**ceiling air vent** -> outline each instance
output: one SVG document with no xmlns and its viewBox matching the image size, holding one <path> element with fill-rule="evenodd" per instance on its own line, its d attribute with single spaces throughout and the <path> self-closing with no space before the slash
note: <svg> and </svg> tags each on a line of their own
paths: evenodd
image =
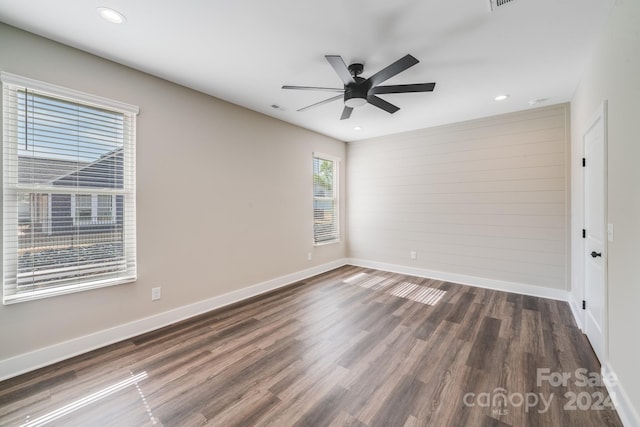
<svg viewBox="0 0 640 427">
<path fill-rule="evenodd" d="M 496 9 L 498 7 L 503 6 L 515 0 L 490 0 L 490 6 L 492 11 Z"/>
</svg>

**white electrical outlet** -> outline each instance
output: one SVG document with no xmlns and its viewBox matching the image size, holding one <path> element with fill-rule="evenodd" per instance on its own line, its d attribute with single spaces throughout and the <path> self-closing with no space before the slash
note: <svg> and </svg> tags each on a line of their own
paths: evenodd
<svg viewBox="0 0 640 427">
<path fill-rule="evenodd" d="M 307 257 L 308 261 L 311 261 L 312 259 L 312 254 L 313 253 L 309 252 Z"/>
<path fill-rule="evenodd" d="M 412 251 L 411 250 L 410 255 L 411 260 L 416 260 L 417 258 L 417 253 L 416 251 Z"/>
<path fill-rule="evenodd" d="M 161 287 L 154 287 L 156 288 L 152 288 L 152 293 L 151 297 L 152 301 L 159 300 L 161 297 Z"/>
<path fill-rule="evenodd" d="M 613 224 L 608 224 L 607 230 L 608 240 L 609 242 L 613 242 L 614 240 L 614 228 Z"/>
</svg>

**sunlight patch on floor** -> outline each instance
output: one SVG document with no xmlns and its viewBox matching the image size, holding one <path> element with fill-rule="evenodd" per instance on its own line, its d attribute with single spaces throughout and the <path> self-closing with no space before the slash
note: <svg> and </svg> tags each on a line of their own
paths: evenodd
<svg viewBox="0 0 640 427">
<path fill-rule="evenodd" d="M 358 283 L 358 286 L 365 288 L 374 289 L 379 289 L 387 286 L 392 282 L 388 281 L 386 281 L 390 283 L 385 283 L 385 277 L 379 276 L 373 276 L 367 280 L 363 281 L 365 282 Z"/>
<path fill-rule="evenodd" d="M 426 287 L 410 282 L 404 282 L 387 291 L 387 293 L 396 296 L 432 306 L 438 303 L 446 293 L 446 291 L 435 288 Z"/>
<path fill-rule="evenodd" d="M 444 296 L 446 291 L 439 289 L 420 285 L 410 282 L 402 282 L 386 290 L 385 293 L 398 297 L 433 306 L 437 304 Z M 394 284 L 395 281 L 386 277 L 377 275 L 371 275 L 361 272 L 349 277 L 342 282 L 346 283 L 353 284 L 363 288 L 374 290 L 382 290 Z"/>
<path fill-rule="evenodd" d="M 35 419 L 26 422 L 20 427 L 30 427 L 43 426 L 89 405 L 99 401 L 133 385 L 138 386 L 138 382 L 147 378 L 148 374 L 144 371 L 134 376 L 131 372 L 131 377 L 107 387 L 92 394 L 83 397 L 73 402 L 48 413 Z"/>
<path fill-rule="evenodd" d="M 343 280 L 344 283 L 351 283 L 357 280 L 367 276 L 367 274 L 363 272 L 360 272 Z"/>
</svg>

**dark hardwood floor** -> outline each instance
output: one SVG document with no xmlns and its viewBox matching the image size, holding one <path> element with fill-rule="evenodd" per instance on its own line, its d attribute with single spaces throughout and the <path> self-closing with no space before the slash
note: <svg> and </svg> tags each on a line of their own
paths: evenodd
<svg viewBox="0 0 640 427">
<path fill-rule="evenodd" d="M 615 411 L 610 408 L 606 389 L 597 383 L 600 367 L 588 343 L 575 324 L 567 303 L 346 266 L 289 287 L 76 357 L 72 359 L 0 383 L 0 425 L 46 425 L 99 426 L 193 426 L 207 424 L 217 426 L 573 426 L 622 426 Z"/>
</svg>

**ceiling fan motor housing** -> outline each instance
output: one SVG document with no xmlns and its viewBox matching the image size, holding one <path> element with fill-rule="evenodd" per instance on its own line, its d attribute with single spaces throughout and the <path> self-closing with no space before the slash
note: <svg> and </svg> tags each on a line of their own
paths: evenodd
<svg viewBox="0 0 640 427">
<path fill-rule="evenodd" d="M 344 104 L 350 108 L 354 108 L 362 106 L 367 103 L 367 98 L 370 87 L 370 84 L 366 83 L 366 79 L 354 75 L 355 83 L 350 84 L 345 86 L 344 99 Z M 353 65 L 358 65 L 363 66 L 360 64 L 353 64 L 350 67 L 350 72 Z"/>
</svg>

